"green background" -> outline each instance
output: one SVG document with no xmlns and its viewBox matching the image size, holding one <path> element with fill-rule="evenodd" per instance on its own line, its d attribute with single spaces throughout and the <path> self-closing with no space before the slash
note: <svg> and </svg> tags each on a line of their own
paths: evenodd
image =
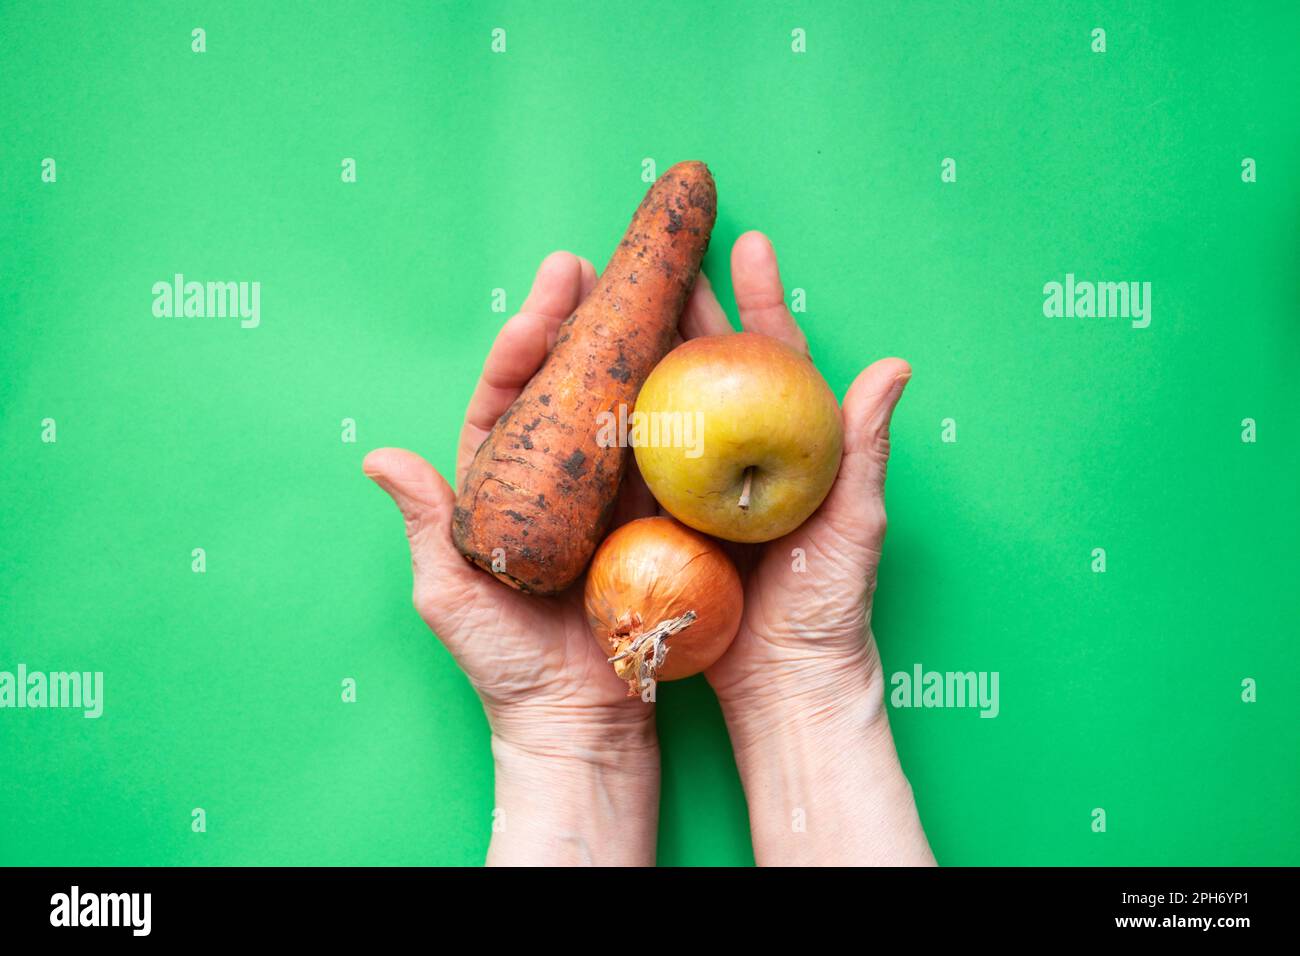
<svg viewBox="0 0 1300 956">
<path fill-rule="evenodd" d="M 938 860 L 948 864 L 1300 864 L 1300 755 L 1297 221 L 1300 215 L 1300 8 L 1296 4 L 970 3 L 111 3 L 4 3 L 0 9 L 0 669 L 104 670 L 107 710 L 97 722 L 72 711 L 0 711 L 0 864 L 474 864 L 490 839 L 493 778 L 486 725 L 472 689 L 411 608 L 408 555 L 396 509 L 360 472 L 368 448 L 410 446 L 449 472 L 464 406 L 503 316 L 490 308 L 498 286 L 516 310 L 543 255 L 562 247 L 604 263 L 643 192 L 642 160 L 706 159 L 717 178 L 721 209 L 706 268 L 734 316 L 727 265 L 734 238 L 755 227 L 774 238 L 788 290 L 805 289 L 811 350 L 837 395 L 876 356 L 904 355 L 916 372 L 895 418 L 888 540 L 875 621 L 887 673 L 913 667 L 1000 672 L 1001 716 L 987 721 L 971 710 L 897 710 L 890 718 Z M 663 773 L 661 864 L 752 863 L 745 806 L 720 714 L 706 683 L 695 678 L 660 695 Z M 244 331 L 234 319 L 155 319 L 150 287 L 179 271 L 196 280 L 261 281 L 261 327 Z M 1153 322 L 1044 318 L 1042 285 L 1070 272 L 1082 279 L 1153 282 Z M 358 702 L 340 703 L 342 678 L 358 680 Z M 357 159 L 358 182 L 341 183 L 341 158 Z M 207 810 L 208 833 L 191 833 L 191 808 Z M 942 158 L 957 159 L 958 182 L 940 182 Z M 507 29 L 507 53 L 490 52 L 492 28 Z M 194 547 L 207 549 L 207 574 L 190 572 Z M 1258 183 L 1242 182 L 1242 157 L 1258 161 Z M 358 443 L 341 442 L 341 419 L 356 419 Z M 190 52 L 192 28 L 206 29 L 207 53 Z M 1242 443 L 1242 418 L 1258 421 L 1258 442 Z M 1091 52 L 1092 28 L 1107 30 L 1107 53 Z M 41 182 L 43 158 L 57 159 L 57 183 Z M 1094 547 L 1107 549 L 1107 573 L 1091 572 Z M 1108 812 L 1107 833 L 1090 831 L 1094 807 Z M 45 417 L 57 420 L 57 444 L 40 440 Z M 1240 700 L 1245 677 L 1258 681 L 1258 702 Z M 806 30 L 807 53 L 791 52 L 792 29 Z M 957 442 L 940 440 L 945 417 L 957 421 Z"/>
</svg>

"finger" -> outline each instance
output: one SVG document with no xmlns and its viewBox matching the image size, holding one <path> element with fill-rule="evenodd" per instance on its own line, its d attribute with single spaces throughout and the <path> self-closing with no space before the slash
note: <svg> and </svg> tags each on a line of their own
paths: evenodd
<svg viewBox="0 0 1300 956">
<path fill-rule="evenodd" d="M 861 373 L 850 387 L 843 404 L 845 424 L 845 460 L 848 464 L 847 471 L 842 464 L 841 473 L 851 485 L 876 497 L 882 498 L 890 449 L 889 440 L 892 415 L 912 374 L 911 366 L 901 358 L 887 358 L 879 360 Z"/>
<path fill-rule="evenodd" d="M 498 420 L 516 399 L 522 389 L 541 366 L 555 341 L 559 326 L 579 304 L 585 281 L 595 282 L 594 267 L 570 253 L 558 252 L 547 257 L 539 268 L 536 279 L 522 310 L 506 322 L 491 349 L 468 407 L 458 449 L 457 484 L 461 483 L 476 451 Z"/>
<path fill-rule="evenodd" d="M 550 319 L 557 325 L 569 316 L 579 303 L 582 287 L 583 260 L 569 252 L 557 251 L 547 256 L 540 265 L 531 289 L 520 310 L 523 313 L 533 313 Z"/>
<path fill-rule="evenodd" d="M 493 345 L 485 362 L 483 371 L 470 400 L 460 438 L 457 465 L 457 486 L 461 484 L 475 453 L 498 420 L 516 399 L 525 385 L 545 361 L 553 338 L 548 320 L 536 314 L 521 312 L 506 322 Z"/>
<path fill-rule="evenodd" d="M 724 311 L 718 301 L 707 276 L 702 271 L 698 274 L 694 287 L 685 307 L 679 323 L 681 338 L 687 339 L 703 336 L 726 334 L 733 331 Z"/>
<path fill-rule="evenodd" d="M 581 276 L 579 300 L 579 304 L 589 296 L 597 280 L 597 274 L 593 264 L 587 258 L 579 257 L 581 272 Z"/>
<path fill-rule="evenodd" d="M 779 339 L 802 353 L 807 354 L 807 341 L 786 306 L 776 255 L 771 243 L 762 232 L 750 231 L 739 237 L 732 249 L 732 283 L 742 327 L 747 331 L 762 333 Z"/>
<path fill-rule="evenodd" d="M 836 480 L 817 517 L 828 523 L 846 537 L 878 551 L 885 531 L 884 486 L 890 448 L 889 437 L 892 414 L 911 375 L 911 367 L 903 359 L 887 358 L 878 361 L 859 374 L 851 386 L 843 402 L 844 432 L 844 452 Z"/>
<path fill-rule="evenodd" d="M 442 636 L 458 607 L 463 606 L 466 589 L 476 587 L 476 573 L 458 553 L 452 541 L 450 528 L 455 496 L 447 483 L 427 461 L 412 452 L 395 448 L 382 448 L 369 453 L 363 461 L 363 472 L 390 495 L 403 516 L 412 560 L 415 605 L 425 619 Z"/>
</svg>

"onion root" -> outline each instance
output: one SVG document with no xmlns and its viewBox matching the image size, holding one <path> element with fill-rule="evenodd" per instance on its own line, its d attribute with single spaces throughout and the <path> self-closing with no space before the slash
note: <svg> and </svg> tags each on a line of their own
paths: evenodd
<svg viewBox="0 0 1300 956">
<path fill-rule="evenodd" d="M 663 621 L 654 627 L 634 636 L 628 635 L 616 647 L 617 653 L 607 661 L 613 664 L 619 677 L 629 681 L 629 696 L 639 696 L 646 701 L 648 693 L 653 693 L 657 675 L 669 652 L 668 638 L 692 625 L 697 619 L 696 611 L 690 610 L 681 616 Z"/>
</svg>

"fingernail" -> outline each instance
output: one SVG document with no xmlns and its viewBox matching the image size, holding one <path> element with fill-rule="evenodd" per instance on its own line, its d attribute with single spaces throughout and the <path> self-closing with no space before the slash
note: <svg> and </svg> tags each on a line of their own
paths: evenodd
<svg viewBox="0 0 1300 956">
<path fill-rule="evenodd" d="M 896 406 L 907 383 L 911 380 L 911 372 L 896 376 L 889 397 L 889 402 L 891 406 Z"/>
</svg>

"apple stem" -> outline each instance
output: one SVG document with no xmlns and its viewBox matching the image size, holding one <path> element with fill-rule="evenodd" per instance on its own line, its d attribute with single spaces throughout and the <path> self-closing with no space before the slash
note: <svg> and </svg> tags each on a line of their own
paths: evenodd
<svg viewBox="0 0 1300 956">
<path fill-rule="evenodd" d="M 745 469 L 744 478 L 744 482 L 738 505 L 743 510 L 748 509 L 751 495 L 751 489 L 754 471 L 753 465 Z"/>
</svg>

